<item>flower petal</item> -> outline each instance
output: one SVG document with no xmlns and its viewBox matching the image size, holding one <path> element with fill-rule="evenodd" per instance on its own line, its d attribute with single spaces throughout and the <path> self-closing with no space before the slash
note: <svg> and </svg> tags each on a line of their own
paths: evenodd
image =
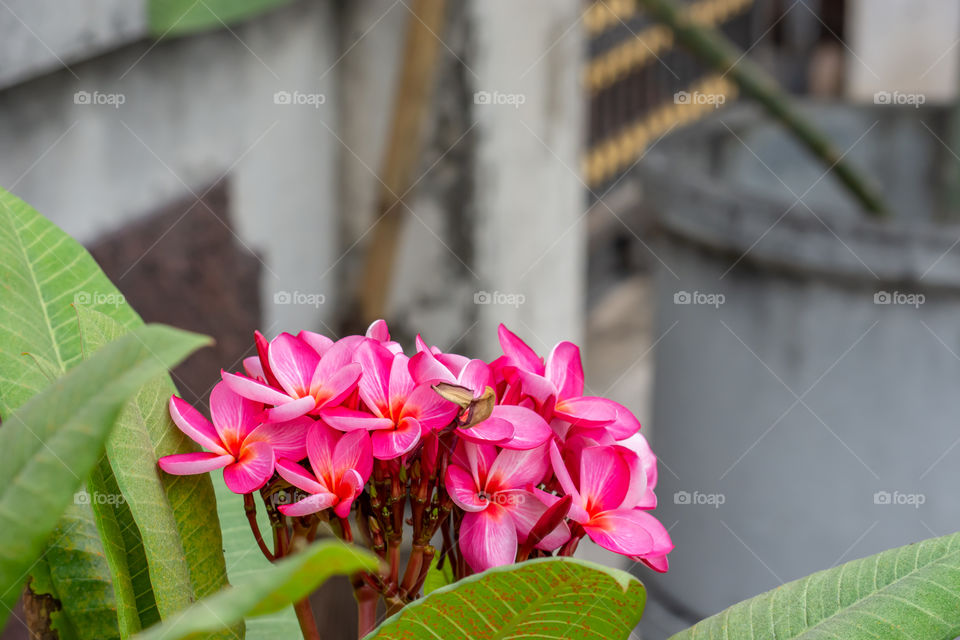
<svg viewBox="0 0 960 640">
<path fill-rule="evenodd" d="M 219 435 L 212 424 L 201 414 L 188 403 L 182 399 L 172 395 L 169 404 L 169 412 L 174 422 L 181 431 L 201 446 L 217 454 L 227 454 L 228 452 L 221 443 Z"/>
<path fill-rule="evenodd" d="M 409 372 L 416 384 L 432 384 L 439 382 L 456 383 L 457 379 L 449 369 L 444 365 L 429 351 L 421 351 L 409 359 Z"/>
<path fill-rule="evenodd" d="M 369 435 L 364 431 L 354 431 L 341 435 L 334 448 L 332 459 L 333 467 L 337 474 L 342 474 L 349 470 L 355 471 L 360 480 L 361 487 L 368 480 L 372 472 L 373 461 L 372 452 L 372 447 Z"/>
<path fill-rule="evenodd" d="M 292 399 L 288 394 L 257 380 L 238 374 L 221 371 L 221 377 L 228 387 L 236 393 L 246 398 L 266 404 L 277 405 L 288 402 Z"/>
<path fill-rule="evenodd" d="M 479 490 L 470 472 L 459 465 L 452 464 L 447 467 L 445 478 L 445 485 L 448 493 L 455 504 L 465 511 L 470 512 L 479 512 L 488 507 L 488 501 L 480 498 L 478 494 Z"/>
<path fill-rule="evenodd" d="M 641 423 L 629 409 L 622 405 L 612 400 L 606 401 L 615 408 L 617 412 L 617 418 L 610 424 L 604 427 L 616 440 L 622 440 L 630 437 L 639 432 L 641 428 Z"/>
<path fill-rule="evenodd" d="M 314 373 L 320 361 L 320 356 L 313 348 L 289 333 L 281 333 L 270 344 L 268 352 L 269 365 L 283 389 L 292 396 L 301 397 L 309 393 L 310 383 Z"/>
<path fill-rule="evenodd" d="M 404 403 L 399 419 L 410 418 L 415 418 L 426 430 L 433 431 L 441 429 L 449 425 L 456 415 L 459 409 L 456 404 L 443 398 L 428 385 L 420 385 L 411 392 Z"/>
<path fill-rule="evenodd" d="M 651 463 L 633 449 L 619 444 L 614 447 L 629 468 L 630 479 L 628 489 L 620 508 L 631 508 L 638 507 L 646 509 L 652 509 L 656 507 L 657 501 L 653 489 L 649 484 L 651 475 L 649 469 L 645 467 Z M 654 456 L 652 464 L 654 468 L 653 475 L 654 483 L 656 479 L 656 459 Z M 634 435 L 638 438 L 642 438 L 639 433 Z M 643 443 L 649 448 L 644 438 Z"/>
<path fill-rule="evenodd" d="M 334 407 L 320 411 L 320 417 L 330 426 L 341 431 L 393 429 L 394 425 L 393 420 L 375 416 L 365 411 L 361 411 L 344 407 Z"/>
<path fill-rule="evenodd" d="M 363 490 L 364 482 L 356 471 L 352 469 L 348 469 L 341 480 L 340 484 L 337 491 L 338 503 L 334 509 L 335 514 L 340 518 L 344 518 L 348 517 L 352 504 L 356 497 Z"/>
<path fill-rule="evenodd" d="M 204 452 L 175 454 L 161 457 L 158 461 L 160 468 L 167 473 L 175 475 L 188 475 L 204 473 L 221 468 L 234 461 L 232 455 Z"/>
<path fill-rule="evenodd" d="M 549 425 L 540 415 L 525 407 L 514 405 L 498 405 L 493 408 L 491 418 L 503 419 L 511 423 L 514 428 L 514 434 L 511 440 L 504 442 L 501 446 L 511 449 L 526 450 L 536 448 L 551 439 L 553 432 Z"/>
<path fill-rule="evenodd" d="M 406 401 L 416 386 L 409 369 L 409 358 L 403 354 L 396 354 L 392 362 L 389 376 L 388 389 L 390 416 L 395 418 L 399 416 Z"/>
<path fill-rule="evenodd" d="M 630 487 L 631 474 L 628 464 L 615 448 L 610 446 L 584 447 L 581 453 L 579 472 L 579 490 L 582 498 L 592 513 L 596 513 L 620 508 Z"/>
<path fill-rule="evenodd" d="M 309 429 L 315 424 L 314 419 L 307 417 L 300 417 L 290 421 L 264 424 L 258 427 L 246 438 L 245 442 L 262 441 L 268 442 L 272 446 L 276 458 L 298 461 L 306 457 L 306 440 Z"/>
<path fill-rule="evenodd" d="M 267 409 L 264 413 L 264 420 L 267 422 L 282 422 L 289 421 L 304 416 L 308 413 L 316 408 L 316 400 L 311 395 L 307 395 L 301 398 L 280 404 L 273 408 Z"/>
<path fill-rule="evenodd" d="M 366 332 L 366 337 L 382 342 L 390 341 L 390 335 L 387 323 L 382 319 L 377 319 L 371 323 Z"/>
<path fill-rule="evenodd" d="M 493 567 L 511 564 L 515 561 L 518 544 L 518 540 L 514 522 L 506 509 L 498 505 L 491 503 L 487 509 L 479 512 L 469 512 L 465 514 L 460 530 L 459 545 L 464 558 L 473 571 L 480 572 Z"/>
<path fill-rule="evenodd" d="M 405 418 L 398 424 L 396 429 L 380 430 L 374 431 L 371 436 L 372 452 L 374 458 L 384 460 L 390 460 L 401 456 L 413 450 L 420 440 L 421 434 L 421 427 L 417 420 L 410 418 Z"/>
<path fill-rule="evenodd" d="M 271 446 L 265 442 L 259 441 L 245 444 L 240 451 L 240 455 L 235 463 L 228 465 L 224 468 L 224 481 L 228 488 L 235 493 L 242 494 L 250 493 L 263 487 L 273 474 L 274 470 L 274 454 Z"/>
<path fill-rule="evenodd" d="M 583 500 L 575 486 L 565 463 L 555 442 L 551 441 L 549 444 L 549 453 L 552 466 L 555 475 L 563 491 L 567 495 L 571 495 L 573 499 L 573 504 L 571 508 L 571 515 L 574 507 L 583 505 Z"/>
<path fill-rule="evenodd" d="M 558 391 L 558 399 L 582 396 L 584 387 L 584 375 L 579 347 L 569 341 L 563 341 L 556 345 L 548 357 L 546 365 L 546 377 Z"/>
<path fill-rule="evenodd" d="M 466 441 L 475 443 L 499 445 L 512 439 L 514 434 L 514 428 L 511 422 L 497 418 L 490 418 L 470 428 L 458 428 L 456 431 L 458 435 Z"/>
<path fill-rule="evenodd" d="M 222 381 L 217 383 L 211 391 L 210 404 L 212 422 L 224 446 L 231 452 L 237 452 L 245 439 L 260 423 L 258 418 L 262 411 L 263 405 L 246 398 L 232 391 L 226 383 Z"/>
<path fill-rule="evenodd" d="M 544 444 L 534 449 L 522 451 L 504 449 L 498 454 L 489 471 L 484 489 L 486 493 L 490 494 L 511 489 L 526 489 L 530 486 L 535 486 L 543 480 L 549 469 L 549 458 Z"/>
<path fill-rule="evenodd" d="M 496 494 L 496 503 L 507 509 L 514 521 L 517 531 L 519 542 L 525 542 L 532 529 L 547 509 L 547 505 L 540 501 L 532 492 L 521 490 L 510 490 Z M 561 523 L 536 543 L 536 547 L 548 551 L 552 551 L 558 548 L 569 540 L 571 532 L 567 523 Z"/>
<path fill-rule="evenodd" d="M 262 380 L 265 378 L 262 366 L 259 357 L 253 356 L 251 357 L 243 358 L 243 366 L 246 373 L 250 378 Z"/>
<path fill-rule="evenodd" d="M 457 378 L 457 382 L 462 386 L 472 389 L 476 398 L 481 397 L 488 387 L 494 387 L 493 375 L 491 371 L 489 365 L 481 360 L 473 359 L 468 362 L 462 369 Z"/>
<path fill-rule="evenodd" d="M 605 398 L 582 396 L 583 397 L 567 398 L 556 403 L 554 414 L 570 422 L 575 426 L 582 425 L 587 427 L 608 425 L 617 420 L 619 413 L 616 403 Z"/>
<path fill-rule="evenodd" d="M 283 459 L 276 461 L 276 471 L 286 482 L 298 488 L 311 494 L 315 494 L 328 492 L 328 489 L 312 474 L 305 469 L 301 465 L 289 460 Z"/>
<path fill-rule="evenodd" d="M 317 408 L 322 408 L 326 406 L 336 406 L 352 393 L 362 374 L 362 367 L 356 363 L 350 363 L 328 377 L 324 377 L 323 364 L 319 366 L 311 384 L 311 393 L 316 399 Z"/>
<path fill-rule="evenodd" d="M 498 335 L 500 344 L 503 351 L 512 365 L 539 375 L 543 375 L 545 370 L 542 359 L 523 341 L 501 323 L 498 328 Z"/>
<path fill-rule="evenodd" d="M 656 547 L 654 533 L 660 535 L 660 531 L 652 523 L 659 525 L 658 521 L 647 513 L 639 510 L 615 510 L 602 513 L 583 524 L 583 528 L 591 539 L 602 547 L 619 554 L 630 556 L 642 556 L 653 552 Z"/>
<path fill-rule="evenodd" d="M 334 343 L 330 338 L 321 334 L 312 331 L 302 330 L 297 334 L 297 338 L 312 348 L 322 357 Z"/>
<path fill-rule="evenodd" d="M 337 496 L 332 493 L 320 493 L 308 497 L 298 502 L 288 505 L 279 505 L 279 510 L 283 515 L 294 517 L 304 516 L 319 512 L 324 510 L 335 504 L 338 500 Z"/>
<path fill-rule="evenodd" d="M 355 353 L 354 358 L 362 367 L 362 375 L 359 381 L 359 388 L 360 396 L 366 405 L 379 413 L 381 417 L 389 417 L 389 406 L 390 402 L 389 383 L 394 354 L 378 343 L 368 340 L 360 344 Z"/>
</svg>

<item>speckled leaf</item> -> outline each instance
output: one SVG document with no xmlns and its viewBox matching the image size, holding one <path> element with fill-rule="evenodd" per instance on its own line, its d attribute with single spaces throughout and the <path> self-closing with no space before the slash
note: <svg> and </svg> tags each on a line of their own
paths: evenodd
<svg viewBox="0 0 960 640">
<path fill-rule="evenodd" d="M 672 640 L 736 638 L 746 640 L 776 638 L 780 640 L 892 640 L 897 639 L 952 640 L 960 635 L 960 532 L 891 550 L 810 575 L 735 605 L 674 636 Z"/>
<path fill-rule="evenodd" d="M 292 0 L 205 0 L 201 2 L 194 0 L 148 0 L 148 21 L 151 32 L 156 36 L 182 35 L 199 31 L 224 28 L 228 25 L 250 18 L 276 7 L 290 2 Z"/>
<path fill-rule="evenodd" d="M 408 640 L 456 638 L 474 640 L 505 640 L 509 638 L 576 638 L 580 640 L 602 640 L 627 639 L 642 616 L 646 595 L 643 585 L 626 572 L 571 558 L 547 558 L 492 569 L 442 588 L 404 608 L 367 636 L 367 640 Z"/>
<path fill-rule="evenodd" d="M 177 640 L 220 629 L 247 616 L 257 616 L 281 610 L 306 597 L 328 578 L 337 575 L 347 575 L 361 571 L 377 571 L 380 561 L 368 551 L 334 540 L 326 540 L 313 544 L 300 552 L 282 559 L 267 568 L 249 575 L 247 580 L 204 599 L 167 621 L 136 636 L 136 640 Z M 273 638 L 300 638 L 299 631 L 291 635 L 282 635 L 275 629 Z"/>
<path fill-rule="evenodd" d="M 5 416 L 0 435 L 0 451 L 3 457 L 0 467 L 0 595 L 0 624 L 5 621 L 19 595 L 19 588 L 35 560 L 42 552 L 62 513 L 74 499 L 74 494 L 99 460 L 100 453 L 116 419 L 124 406 L 143 384 L 179 362 L 192 351 L 206 342 L 206 338 L 167 327 L 154 325 L 140 328 L 130 335 L 109 345 L 89 360 L 80 364 L 14 412 Z"/>
<path fill-rule="evenodd" d="M 168 375 L 164 373 L 143 387 L 119 418 L 116 429 L 107 441 L 106 450 L 114 476 L 142 539 L 157 609 L 163 619 L 220 588 L 226 583 L 226 571 L 221 546 L 220 527 L 216 512 L 209 507 L 216 501 L 208 476 L 171 476 L 159 470 L 156 461 L 160 456 L 199 450 L 196 446 L 173 425 L 167 409 L 168 398 L 176 391 Z M 86 353 L 94 353 L 105 344 L 126 333 L 126 329 L 104 314 L 78 305 L 77 310 Z"/>
<path fill-rule="evenodd" d="M 71 305 L 75 300 L 84 301 L 110 314 L 127 327 L 141 324 L 136 314 L 124 303 L 121 295 L 82 246 L 11 193 L 0 188 L 0 341 L 0 419 L 7 416 L 81 360 L 81 343 L 77 317 Z M 61 627 L 61 638 L 69 637 L 64 620 L 75 610 L 98 610 L 87 600 L 75 603 L 69 601 L 75 592 L 68 588 L 63 595 L 42 591 L 50 585 L 50 579 L 36 575 L 35 593 L 48 593 L 60 600 L 63 608 L 55 617 Z M 103 556 L 104 550 L 98 540 L 84 536 L 73 522 L 65 521 L 57 525 L 66 534 L 57 544 L 64 549 L 90 549 L 94 555 Z M 98 607 L 106 620 L 116 619 L 115 604 L 113 600 Z M 109 580 L 109 576 L 93 574 L 85 578 L 93 584 Z M 88 504 L 83 507 L 86 520 L 93 517 Z M 98 565 L 92 561 L 84 561 L 84 566 L 92 569 Z"/>
</svg>

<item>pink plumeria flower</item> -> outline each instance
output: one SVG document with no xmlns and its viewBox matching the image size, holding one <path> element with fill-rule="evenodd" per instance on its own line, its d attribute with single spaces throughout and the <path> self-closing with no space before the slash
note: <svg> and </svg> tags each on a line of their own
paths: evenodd
<svg viewBox="0 0 960 640">
<path fill-rule="evenodd" d="M 644 467 L 650 461 L 645 461 L 631 449 L 617 445 L 585 446 L 565 461 L 554 441 L 549 446 L 551 463 L 557 480 L 565 493 L 573 498 L 568 517 L 581 525 L 588 536 L 599 545 L 609 550 L 644 562 L 658 571 L 665 572 L 668 566 L 666 557 L 673 547 L 669 534 L 660 522 L 644 510 L 652 508 L 648 486 L 650 476 Z M 538 490 L 537 495 L 550 505 L 559 498 Z"/>
<path fill-rule="evenodd" d="M 530 489 L 541 482 L 549 470 L 545 447 L 525 451 L 503 450 L 498 455 L 494 446 L 460 443 L 445 473 L 445 485 L 453 501 L 466 512 L 460 528 L 459 546 L 469 566 L 476 572 L 515 562 L 519 543 L 523 543 L 547 508 Z M 536 547 L 549 551 L 556 549 L 570 538 L 570 531 L 566 524 L 562 524 L 537 543 Z"/>
<path fill-rule="evenodd" d="M 344 357 L 346 347 L 339 349 L 334 345 L 325 350 L 323 357 L 311 345 L 288 333 L 281 333 L 268 345 L 266 364 L 261 363 L 265 381 L 270 376 L 275 378 L 279 387 L 272 385 L 268 382 L 237 374 L 221 372 L 223 380 L 233 391 L 247 398 L 274 407 L 267 410 L 265 419 L 269 422 L 281 422 L 308 414 L 316 414 L 326 407 L 337 405 L 353 391 L 361 374 L 361 368 Z"/>
<path fill-rule="evenodd" d="M 542 417 L 528 408 L 512 405 L 496 405 L 487 419 L 470 428 L 459 428 L 455 431 L 460 437 L 471 442 L 498 445 L 505 448 L 523 450 L 536 448 L 545 443 L 554 433 Z M 442 381 L 472 390 L 475 399 L 479 399 L 493 384 L 493 376 L 488 364 L 479 360 L 469 360 L 456 371 L 440 361 L 434 351 L 422 350 L 412 357 L 409 364 L 411 374 L 417 383 L 431 385 Z M 459 363 L 453 362 L 454 367 Z"/>
<path fill-rule="evenodd" d="M 394 354 L 381 344 L 369 339 L 358 347 L 354 358 L 362 366 L 363 374 L 359 382 L 359 395 L 368 411 L 339 407 L 323 411 L 323 419 L 331 426 L 342 431 L 365 430 L 371 431 L 373 457 L 382 460 L 397 458 L 413 450 L 419 443 L 423 435 L 441 429 L 449 424 L 457 413 L 457 405 L 444 399 L 427 384 L 416 385 L 409 371 L 409 358 L 403 354 Z"/>
<path fill-rule="evenodd" d="M 304 516 L 331 508 L 338 517 L 346 518 L 356 497 L 360 494 L 372 471 L 373 462 L 370 439 L 365 431 L 355 431 L 344 434 L 319 421 L 313 424 L 306 437 L 306 451 L 312 473 L 292 460 L 278 460 L 277 471 L 281 477 L 292 485 L 312 495 L 293 504 L 279 506 L 281 513 L 290 516 Z"/>
<path fill-rule="evenodd" d="M 258 490 L 273 476 L 276 459 L 302 459 L 305 454 L 305 437 L 313 419 L 302 418 L 280 423 L 261 424 L 259 418 L 262 412 L 262 405 L 235 394 L 221 381 L 212 390 L 210 400 L 212 423 L 181 398 L 171 396 L 169 408 L 171 417 L 180 430 L 208 451 L 204 452 L 168 455 L 159 459 L 159 465 L 165 472 L 176 475 L 191 475 L 223 468 L 225 485 L 234 493 L 243 494 Z"/>
<path fill-rule="evenodd" d="M 600 429 L 607 431 L 617 440 L 629 437 L 640 429 L 640 424 L 626 407 L 610 399 L 584 395 L 584 376 L 579 347 L 568 341 L 558 343 L 551 352 L 545 364 L 528 345 L 501 324 L 498 331 L 505 358 L 502 363 L 506 368 L 506 375 L 519 382 L 522 392 L 536 401 L 545 419 L 549 421 L 557 418 L 570 424 L 575 428 L 589 431 Z"/>
</svg>

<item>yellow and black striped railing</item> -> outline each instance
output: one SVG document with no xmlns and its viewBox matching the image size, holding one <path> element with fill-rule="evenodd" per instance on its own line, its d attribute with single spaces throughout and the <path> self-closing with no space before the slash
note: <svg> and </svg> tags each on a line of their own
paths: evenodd
<svg viewBox="0 0 960 640">
<path fill-rule="evenodd" d="M 583 163 L 584 176 L 590 188 L 596 192 L 611 184 L 635 163 L 649 144 L 674 127 L 694 121 L 736 98 L 737 90 L 729 79 L 708 71 L 696 59 L 675 46 L 673 35 L 666 27 L 651 22 L 642 12 L 635 0 L 597 0 L 589 5 L 584 18 L 589 37 L 590 55 L 583 79 L 590 99 L 588 148 Z M 745 50 L 752 45 L 752 11 L 755 0 L 685 0 L 686 12 L 699 23 L 717 27 Z"/>
</svg>

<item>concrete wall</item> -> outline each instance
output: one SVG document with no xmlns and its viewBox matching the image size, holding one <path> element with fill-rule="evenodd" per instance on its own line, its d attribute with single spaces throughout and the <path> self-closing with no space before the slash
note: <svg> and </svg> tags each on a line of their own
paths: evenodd
<svg viewBox="0 0 960 640">
<path fill-rule="evenodd" d="M 277 90 L 334 96 L 337 71 L 318 81 L 319 71 L 328 68 L 337 56 L 333 12 L 328 2 L 301 2 L 235 29 L 158 44 L 140 42 L 91 61 L 75 65 L 0 92 L 0 181 L 82 242 L 88 242 L 187 194 L 199 195 L 213 183 L 228 176 L 238 241 L 263 260 L 262 294 L 266 329 L 277 331 L 327 322 L 337 305 L 273 304 L 274 294 L 283 290 L 325 294 L 332 303 L 337 293 L 333 277 L 318 281 L 317 277 L 337 256 L 337 225 L 336 168 L 340 147 L 324 123 L 337 121 L 337 101 L 329 100 L 318 107 L 273 103 Z"/>
</svg>

